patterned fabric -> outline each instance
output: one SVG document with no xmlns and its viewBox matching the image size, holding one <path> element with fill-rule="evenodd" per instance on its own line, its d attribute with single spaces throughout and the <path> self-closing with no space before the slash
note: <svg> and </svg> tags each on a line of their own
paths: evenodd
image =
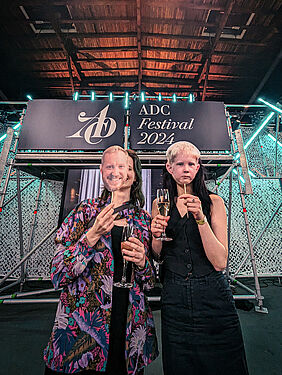
<svg viewBox="0 0 282 375">
<path fill-rule="evenodd" d="M 114 265 L 110 232 L 102 236 L 93 248 L 89 246 L 85 237 L 88 230 L 88 223 L 95 218 L 107 202 L 89 199 L 84 201 L 67 216 L 57 233 L 56 241 L 57 249 L 51 267 L 51 279 L 56 289 L 63 287 L 58 306 L 54 325 L 48 345 L 44 352 L 44 359 L 48 367 L 55 371 L 67 373 L 77 373 L 83 370 L 90 369 L 102 372 L 106 370 L 109 342 L 109 329 L 111 318 L 111 306 Z M 144 295 L 144 290 L 150 290 L 154 285 L 154 273 L 148 257 L 150 216 L 145 210 L 136 211 L 132 208 L 122 211 L 121 216 L 127 218 L 128 223 L 133 224 L 137 227 L 138 237 L 145 246 L 146 254 L 146 264 L 143 270 L 134 269 L 133 278 L 134 286 L 130 289 L 126 333 L 126 346 L 125 355 L 128 374 L 135 374 L 140 369 L 147 365 L 157 357 L 158 351 L 155 330 L 152 313 Z"/>
</svg>

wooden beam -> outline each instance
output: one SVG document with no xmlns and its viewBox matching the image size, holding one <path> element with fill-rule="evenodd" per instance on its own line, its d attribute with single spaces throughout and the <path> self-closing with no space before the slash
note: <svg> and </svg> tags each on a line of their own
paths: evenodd
<svg viewBox="0 0 282 375">
<path fill-rule="evenodd" d="M 198 10 L 211 10 L 224 11 L 225 7 L 222 5 L 198 2 L 199 3 L 191 2 L 187 2 L 187 0 L 174 0 L 173 2 L 169 0 L 143 0 L 146 5 L 148 4 L 153 7 L 170 8 L 178 8 Z M 13 6 L 17 6 L 21 5 L 43 7 L 66 5 L 73 6 L 78 6 L 78 0 L 50 0 L 46 1 L 38 0 L 13 0 Z M 131 0 L 117 0 L 113 1 L 109 0 L 95 0 L 95 2 L 92 0 L 79 0 L 79 6 L 84 5 L 92 5 L 104 7 L 107 6 L 117 7 L 127 5 L 129 6 L 133 4 Z M 237 6 L 233 9 L 232 13 L 250 13 L 254 11 L 253 7 L 243 6 Z M 271 7 L 265 7 L 261 6 L 254 10 L 260 14 L 271 15 L 276 14 Z"/>
<path fill-rule="evenodd" d="M 151 46 L 142 46 L 142 51 L 155 51 L 169 53 L 181 52 L 182 53 L 192 53 L 198 55 L 208 54 L 208 51 L 204 49 L 180 48 L 174 48 Z M 114 46 L 112 47 L 77 47 L 77 53 L 84 52 L 94 53 L 97 52 L 121 52 L 136 51 L 136 46 Z M 35 48 L 22 48 L 17 50 L 17 54 L 42 53 L 55 53 L 62 52 L 61 48 Z M 222 51 L 214 50 L 212 55 L 221 56 L 232 56 L 237 57 L 241 56 L 248 57 L 253 56 L 257 56 L 257 53 L 242 52 L 232 51 Z M 4 49 L 0 48 L 0 53 L 2 53 Z"/>
<path fill-rule="evenodd" d="M 202 100 L 206 99 L 205 98 L 205 92 L 207 84 L 210 65 L 212 56 L 215 52 L 216 45 L 219 40 L 223 30 L 227 22 L 228 18 L 231 13 L 232 8 L 235 2 L 235 0 L 228 0 L 223 14 L 220 20 L 220 22 L 214 39 L 212 40 L 211 47 L 208 52 L 207 55 L 203 56 L 205 60 L 202 66 L 199 71 L 199 76 L 198 83 L 200 83 L 202 79 L 202 75 L 204 70 L 206 70 L 206 76 L 203 89 Z"/>
<path fill-rule="evenodd" d="M 143 61 L 154 62 L 159 62 L 164 63 L 173 64 L 177 63 L 185 65 L 202 65 L 202 62 L 198 61 L 189 60 L 181 59 L 166 59 L 156 58 L 142 57 Z M 98 61 L 104 61 L 108 62 L 113 61 L 122 61 L 120 62 L 127 61 L 137 61 L 137 57 L 123 58 L 119 57 L 107 58 L 109 57 L 101 58 L 96 58 L 94 56 L 91 60 L 86 58 L 78 58 L 77 61 L 78 63 L 85 62 L 94 63 Z M 32 65 L 40 64 L 59 63 L 66 63 L 66 59 L 43 59 L 35 60 L 31 58 L 29 59 L 21 59 L 21 63 L 27 63 L 29 67 L 32 61 Z M 212 62 L 211 65 L 213 66 L 236 67 L 240 67 L 245 68 L 246 60 L 241 64 L 231 62 L 229 63 L 222 63 Z M 246 56 L 246 59 L 251 58 L 250 56 Z"/>
<path fill-rule="evenodd" d="M 157 24 L 166 25 L 172 24 L 174 26 L 188 26 L 202 28 L 213 28 L 219 26 L 215 23 L 212 23 L 201 20 L 187 19 L 163 18 L 157 18 L 149 17 L 142 15 L 142 24 L 147 25 Z M 102 24 L 109 23 L 111 24 L 116 23 L 118 24 L 132 22 L 136 22 L 136 17 L 112 17 L 107 17 L 76 18 L 68 19 L 60 19 L 60 23 L 71 24 Z M 68 33 L 68 36 L 74 38 L 76 37 L 81 38 L 107 38 L 116 37 L 117 33 L 121 37 L 125 37 L 136 36 L 136 33 L 130 32 L 118 33 L 114 32 L 102 33 L 96 33 L 91 32 L 87 33 Z M 241 32 L 245 29 L 257 32 L 260 31 L 271 33 L 279 33 L 278 28 L 274 25 L 262 25 L 264 24 L 257 25 L 252 24 L 248 25 L 240 25 L 238 31 Z M 20 23 L 30 24 L 40 20 L 31 18 L 27 19 L 21 17 L 19 18 L 0 17 L 0 23 L 12 25 Z M 38 38 L 47 38 L 51 39 L 55 36 L 50 33 L 40 33 L 34 34 Z M 15 35 L 16 38 L 24 39 L 27 36 L 19 35 Z M 50 22 L 42 15 L 41 21 Z"/>
<path fill-rule="evenodd" d="M 198 75 L 198 71 L 177 70 L 173 69 L 167 69 L 151 68 L 146 66 L 142 68 L 142 71 L 165 73 L 176 74 L 180 74 L 189 76 L 189 75 L 194 77 Z M 236 74 L 230 74 L 219 72 L 221 73 L 209 73 L 209 76 L 220 78 L 238 79 L 257 79 L 257 76 L 253 76 L 247 75 L 243 76 L 238 73 Z M 41 73 L 41 74 L 48 73 L 64 73 L 68 72 L 68 69 L 59 69 L 37 70 L 22 70 L 22 72 Z M 138 71 L 138 67 L 126 68 L 110 68 L 111 73 L 122 71 Z M 105 72 L 105 69 L 89 68 L 82 68 L 81 71 L 82 73 L 91 72 Z M 95 75 L 93 78 L 95 79 Z"/>
<path fill-rule="evenodd" d="M 138 36 L 136 32 L 130 32 L 122 33 L 118 32 L 116 33 L 62 33 L 63 35 L 67 35 L 67 38 L 72 40 L 81 39 L 93 39 L 132 38 L 136 38 L 136 40 Z M 214 37 L 176 34 L 150 33 L 146 32 L 142 33 L 142 37 L 166 39 L 177 40 L 194 41 L 199 42 L 210 43 Z M 38 34 L 32 34 L 20 36 L 19 35 L 7 36 L 5 39 L 11 43 L 22 41 L 33 41 L 36 39 L 45 39 L 51 42 L 56 39 L 56 34 L 48 34 L 40 33 Z M 266 42 L 260 42 L 252 40 L 246 40 L 226 38 L 221 38 L 220 43 L 231 45 L 245 46 L 264 47 L 268 46 Z"/>
</svg>

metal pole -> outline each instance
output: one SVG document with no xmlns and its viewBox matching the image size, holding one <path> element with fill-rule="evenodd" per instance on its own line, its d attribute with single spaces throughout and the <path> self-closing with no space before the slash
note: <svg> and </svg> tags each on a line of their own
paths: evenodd
<svg viewBox="0 0 282 375">
<path fill-rule="evenodd" d="M 124 148 L 127 149 L 128 149 L 129 130 L 130 128 L 130 110 L 128 109 L 126 109 L 125 120 L 126 124 L 125 122 L 125 126 L 124 143 Z"/>
<path fill-rule="evenodd" d="M 20 254 L 20 258 L 22 259 L 24 255 L 23 242 L 23 234 L 22 215 L 21 197 L 20 188 L 20 173 L 19 168 L 16 169 L 17 173 L 17 190 L 18 210 L 19 230 L 19 236 Z M 24 283 L 25 276 L 25 272 L 24 265 L 21 265 L 20 284 L 20 289 L 21 291 Z"/>
<path fill-rule="evenodd" d="M 17 265 L 10 271 L 8 273 L 0 282 L 0 286 L 8 279 L 10 275 L 14 273 L 14 271 L 20 267 L 38 248 L 56 231 L 58 227 L 56 226 L 43 238 L 41 242 L 32 249 L 29 253 L 25 255 Z"/>
<path fill-rule="evenodd" d="M 230 251 L 231 233 L 231 217 L 232 209 L 231 211 L 232 205 L 232 180 L 233 182 L 232 174 L 230 174 L 229 177 L 229 192 L 228 211 L 228 254 L 226 271 L 226 275 L 229 279 L 230 275 L 229 265 L 230 257 Z"/>
<path fill-rule="evenodd" d="M 9 154 L 13 138 L 14 132 L 13 128 L 9 127 L 7 130 L 7 136 L 4 142 L 3 147 L 1 152 L 0 163 L 0 187 L 4 173 L 5 168 Z"/>
<path fill-rule="evenodd" d="M 32 245 L 33 235 L 36 223 L 37 213 L 38 210 L 40 197 L 42 184 L 43 181 L 41 179 L 40 182 L 36 199 L 35 209 L 34 210 L 31 227 L 28 239 L 27 252 L 29 252 Z M 26 276 L 26 263 L 24 266 L 24 273 Z"/>
<path fill-rule="evenodd" d="M 11 171 L 13 164 L 13 159 L 10 159 L 8 163 L 7 162 L 8 167 L 8 171 L 7 172 L 3 189 L 0 193 L 1 194 L 0 203 L 0 208 L 4 207 L 3 206 L 5 196 L 8 184 L 10 177 Z"/>
<path fill-rule="evenodd" d="M 52 298 L 48 299 L 49 298 L 45 299 L 8 299 L 0 300 L 0 303 L 7 304 L 16 304 L 33 303 L 57 303 L 59 302 L 59 298 Z"/>
<path fill-rule="evenodd" d="M 214 192 L 217 191 L 218 187 L 219 187 L 225 178 L 227 178 L 230 173 L 237 164 L 232 164 L 224 174 L 218 183 L 216 183 L 216 186 L 210 191 Z M 210 166 L 210 164 L 207 164 L 207 166 Z M 224 166 L 227 164 L 222 165 Z"/>
<path fill-rule="evenodd" d="M 253 270 L 254 278 L 258 304 L 258 306 L 256 306 L 256 311 L 259 312 L 268 313 L 268 310 L 264 307 L 263 306 L 263 297 L 262 297 L 258 278 L 256 264 L 255 260 L 253 247 L 251 238 L 249 225 L 246 206 L 245 202 L 245 198 L 243 192 L 242 185 L 239 176 L 239 167 L 237 167 L 238 176 L 238 180 L 239 186 L 244 218 L 245 222 L 245 226 L 248 240 L 250 255 L 251 261 L 251 265 Z"/>
<path fill-rule="evenodd" d="M 8 299 L 13 298 L 24 297 L 34 295 L 44 294 L 45 293 L 61 291 L 63 289 L 61 288 L 60 288 L 56 290 L 53 288 L 49 289 L 44 289 L 35 291 L 25 292 L 16 292 L 12 294 L 8 295 L 0 296 L 0 299 Z"/>
<path fill-rule="evenodd" d="M 20 277 L 19 279 L 12 283 L 0 289 L 0 292 L 2 292 L 10 288 L 19 284 L 21 280 L 20 281 Z M 0 298 L 1 300 L 1 296 Z"/>
<path fill-rule="evenodd" d="M 244 219 L 248 242 L 251 260 L 251 264 L 253 272 L 255 284 L 258 306 L 254 307 L 257 312 L 269 313 L 268 312 L 267 308 L 263 307 L 263 298 L 264 298 L 261 294 L 261 293 L 257 272 L 256 265 L 253 248 L 250 232 L 246 206 L 245 201 L 242 185 L 239 177 L 240 175 L 240 171 L 238 166 L 236 166 L 236 168 L 238 176 L 238 181 L 240 193 Z M 231 133 L 231 142 L 233 153 L 235 153 L 235 145 L 233 136 Z M 228 120 L 231 127 L 230 121 L 230 119 L 228 116 Z"/>
<path fill-rule="evenodd" d="M 275 158 L 274 171 L 274 175 L 276 178 L 277 162 L 278 145 L 278 134 L 279 128 L 280 116 L 277 112 L 276 127 L 276 134 L 275 151 Z"/>
</svg>

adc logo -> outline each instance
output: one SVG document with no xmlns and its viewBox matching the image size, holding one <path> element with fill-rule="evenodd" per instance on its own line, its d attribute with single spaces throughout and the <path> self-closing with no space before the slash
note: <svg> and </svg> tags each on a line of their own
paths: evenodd
<svg viewBox="0 0 282 375">
<path fill-rule="evenodd" d="M 86 112 L 80 112 L 78 116 L 78 121 L 82 123 L 86 122 L 86 124 L 78 131 L 72 135 L 65 137 L 68 138 L 83 138 L 82 131 L 86 128 L 84 133 L 84 137 L 85 141 L 89 144 L 97 144 L 101 142 L 103 138 L 109 137 L 115 132 L 116 128 L 116 122 L 112 117 L 107 117 L 107 113 L 109 108 L 109 104 L 107 106 L 95 115 L 96 116 L 86 117 Z"/>
</svg>

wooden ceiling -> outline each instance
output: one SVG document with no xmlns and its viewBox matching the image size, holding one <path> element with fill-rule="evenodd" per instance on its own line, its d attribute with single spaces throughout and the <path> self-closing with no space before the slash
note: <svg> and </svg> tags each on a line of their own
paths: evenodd
<svg viewBox="0 0 282 375">
<path fill-rule="evenodd" d="M 0 67 L 1 88 L 0 96 L 12 99 L 24 99 L 28 92 L 35 98 L 70 98 L 74 90 L 86 95 L 93 90 L 98 94 L 112 93 L 119 94 L 128 90 L 133 93 L 144 91 L 149 95 L 160 94 L 186 96 L 193 91 L 198 100 L 219 100 L 231 103 L 250 101 L 255 97 L 281 62 L 281 44 L 282 37 L 281 22 L 282 0 L 160 0 L 15 0 L 11 1 L 1 0 L 0 29 L 1 33 L 0 48 L 1 52 Z"/>
</svg>

